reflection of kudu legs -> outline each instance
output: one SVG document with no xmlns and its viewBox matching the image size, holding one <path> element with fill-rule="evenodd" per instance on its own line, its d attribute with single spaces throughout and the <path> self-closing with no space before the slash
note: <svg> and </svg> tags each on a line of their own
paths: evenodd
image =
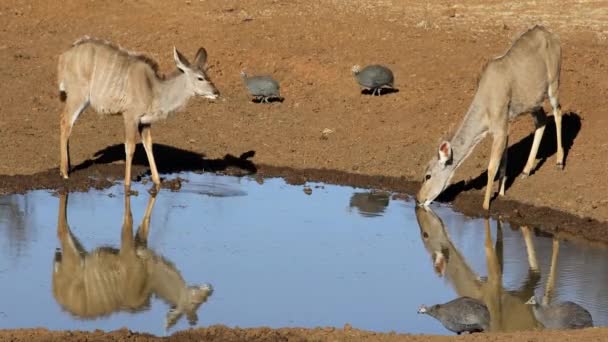
<svg viewBox="0 0 608 342">
<path fill-rule="evenodd" d="M 491 319 L 490 326 L 490 331 L 499 331 L 503 330 L 502 315 L 502 278 L 501 265 L 492 241 L 490 221 L 487 217 L 485 220 L 485 243 L 484 243 L 486 258 L 488 277 L 488 282 L 485 287 L 488 291 L 483 291 L 484 301 L 489 310 Z M 497 229 L 497 234 L 501 234 L 502 230 L 500 226 Z M 498 243 L 499 238 L 497 235 L 497 241 Z"/>
<path fill-rule="evenodd" d="M 549 275 L 546 284 L 545 293 L 542 299 L 544 305 L 549 304 L 552 297 L 553 297 L 555 288 L 555 279 L 556 275 L 557 263 L 559 248 L 559 240 L 554 236 L 553 238 L 551 263 Z"/>
<path fill-rule="evenodd" d="M 533 242 L 531 235 L 530 229 L 526 226 L 521 226 L 521 229 L 527 251 L 529 265 L 531 270 L 537 272 L 539 271 L 538 263 Z"/>
<path fill-rule="evenodd" d="M 156 194 L 150 196 L 147 205 L 145 213 L 140 226 L 136 234 L 136 238 L 138 243 L 142 246 L 147 247 L 147 241 L 149 232 L 150 220 L 152 212 L 156 199 Z"/>
<path fill-rule="evenodd" d="M 59 207 L 57 231 L 58 236 L 61 246 L 61 262 L 66 267 L 80 267 L 80 260 L 86 253 L 86 252 L 76 237 L 72 233 L 68 226 L 67 215 L 68 193 L 61 193 L 59 196 Z"/>
</svg>

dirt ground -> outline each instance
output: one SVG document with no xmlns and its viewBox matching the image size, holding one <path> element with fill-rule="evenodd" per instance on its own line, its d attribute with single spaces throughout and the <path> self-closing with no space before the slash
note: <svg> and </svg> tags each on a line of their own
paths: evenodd
<svg viewBox="0 0 608 342">
<path fill-rule="evenodd" d="M 223 96 L 218 100 L 193 99 L 184 110 L 153 126 L 155 156 L 162 172 L 192 170 L 282 176 L 295 183 L 314 180 L 362 186 L 371 186 L 414 194 L 426 163 L 434 154 L 441 138 L 456 129 L 472 99 L 481 67 L 487 59 L 504 53 L 516 35 L 533 24 L 543 24 L 560 35 L 563 52 L 560 95 L 564 115 L 564 143 L 568 152 L 564 171 L 555 168 L 555 126 L 551 116 L 538 154 L 540 159 L 534 175 L 524 180 L 519 178 L 531 146 L 533 125 L 530 115 L 522 115 L 511 125 L 507 197 L 494 200 L 491 214 L 522 224 L 539 225 L 547 231 L 562 231 L 573 236 L 608 242 L 608 187 L 605 171 L 608 167 L 608 142 L 605 138 L 608 116 L 604 104 L 607 93 L 608 1 L 415 1 L 411 0 L 363 1 L 359 0 L 285 1 L 277 0 L 225 1 L 197 0 L 175 1 L 62 1 L 6 0 L 0 2 L 0 125 L 0 194 L 39 188 L 83 190 L 89 187 L 105 187 L 124 175 L 123 125 L 120 116 L 102 117 L 89 110 L 76 123 L 71 140 L 72 177 L 65 183 L 58 175 L 60 109 L 56 73 L 57 55 L 83 34 L 108 39 L 127 48 L 147 54 L 158 61 L 163 71 L 173 71 L 172 46 L 176 46 L 191 59 L 201 45 L 209 51 L 210 75 Z M 486 139 L 461 166 L 443 199 L 469 215 L 481 215 L 481 191 L 485 185 L 490 139 Z M 354 337 L 342 331 L 276 330 L 235 331 L 211 328 L 178 336 L 185 339 L 212 338 L 274 340 L 326 339 L 411 340 L 415 337 L 362 333 Z M 397 92 L 378 97 L 362 95 L 350 72 L 353 64 L 383 63 L 394 70 Z M 251 74 L 271 74 L 281 82 L 282 103 L 256 104 L 250 101 L 238 73 L 244 68 Z M 502 335 L 495 334 L 464 337 L 473 340 L 522 338 L 533 340 L 599 339 L 608 335 L 602 328 L 573 333 Z M 4 331 L 0 336 L 17 338 L 63 339 L 67 333 L 47 333 L 40 330 Z M 137 180 L 147 172 L 145 155 L 138 146 L 136 165 Z M 120 332 L 107 336 L 112 339 L 137 339 L 141 336 Z M 103 336 L 96 332 L 86 338 L 96 340 Z M 333 131 L 322 138 L 322 130 Z"/>
</svg>

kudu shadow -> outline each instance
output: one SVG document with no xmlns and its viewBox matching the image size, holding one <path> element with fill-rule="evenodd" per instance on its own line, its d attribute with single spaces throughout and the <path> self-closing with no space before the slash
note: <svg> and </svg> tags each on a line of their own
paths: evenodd
<svg viewBox="0 0 608 342">
<path fill-rule="evenodd" d="M 381 89 L 378 96 L 382 96 L 391 94 L 400 92 L 399 91 L 399 89 L 395 88 L 381 88 Z M 361 92 L 362 95 L 374 96 L 376 95 L 372 95 L 373 93 L 374 92 L 370 89 L 362 89 Z"/>
<path fill-rule="evenodd" d="M 238 169 L 243 171 L 247 174 L 253 174 L 257 172 L 257 168 L 253 162 L 249 159 L 255 155 L 255 151 L 251 150 L 244 153 L 237 157 L 227 153 L 223 158 L 212 159 L 208 159 L 202 154 L 162 144 L 153 144 L 153 151 L 156 163 L 159 173 L 173 173 L 187 171 L 197 171 L 220 172 L 232 169 Z M 123 144 L 115 144 L 95 153 L 94 158 L 86 160 L 78 165 L 74 166 L 73 171 L 83 170 L 96 164 L 107 164 L 119 161 L 125 160 L 125 152 Z M 133 159 L 133 165 L 141 165 L 148 166 L 148 160 L 142 144 L 137 144 L 135 153 Z"/>
<path fill-rule="evenodd" d="M 538 325 L 530 306 L 525 303 L 534 293 L 535 289 L 540 283 L 541 278 L 532 237 L 533 231 L 525 226 L 521 228 L 528 255 L 528 273 L 522 285 L 516 290 L 506 289 L 503 285 L 504 253 L 502 224 L 498 220 L 495 245 L 492 241 L 490 223 L 489 219 L 485 218 L 485 237 L 479 241 L 479 245 L 485 250 L 487 277 L 483 278 L 476 273 L 457 247 L 453 243 L 443 222 L 432 209 L 416 206 L 415 212 L 420 230 L 421 238 L 425 248 L 430 255 L 433 268 L 438 276 L 444 278 L 451 284 L 458 296 L 466 296 L 480 300 L 486 305 L 490 313 L 490 331 L 502 332 L 533 329 Z"/>
<path fill-rule="evenodd" d="M 142 222 L 134 236 L 130 197 L 128 193 L 124 196 L 124 209 L 120 248 L 101 246 L 90 251 L 86 250 L 69 227 L 67 216 L 68 193 L 59 193 L 59 207 L 57 233 L 61 248 L 55 251 L 52 279 L 52 289 L 54 298 L 63 309 L 76 317 L 83 319 L 96 319 L 117 312 L 126 312 L 135 313 L 150 309 L 150 300 L 153 295 L 170 305 L 165 320 L 165 329 L 171 328 L 185 314 L 190 325 L 194 325 L 198 320 L 197 311 L 213 292 L 211 284 L 187 285 L 176 266 L 162 256 L 157 254 L 147 246 L 151 216 L 157 195 L 150 195 Z"/>
<path fill-rule="evenodd" d="M 504 188 L 508 190 L 516 180 L 523 170 L 527 161 L 533 141 L 534 130 L 529 135 L 518 142 L 510 146 L 507 151 L 508 155 L 507 168 L 507 181 Z M 537 165 L 532 169 L 531 174 L 542 167 L 545 162 L 557 152 L 557 143 L 555 122 L 552 117 L 548 117 L 545 130 L 537 154 Z M 567 160 L 568 154 L 581 128 L 581 118 L 577 113 L 569 112 L 562 115 L 562 143 L 564 150 L 564 167 L 567 167 Z M 472 180 L 466 181 L 462 181 L 452 184 L 436 199 L 441 202 L 451 202 L 462 192 L 474 189 L 478 190 L 484 188 L 487 184 L 487 167 L 486 170 Z"/>
</svg>

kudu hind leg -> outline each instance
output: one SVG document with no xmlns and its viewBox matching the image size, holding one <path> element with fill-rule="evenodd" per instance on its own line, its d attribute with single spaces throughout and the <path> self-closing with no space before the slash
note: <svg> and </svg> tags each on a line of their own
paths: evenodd
<svg viewBox="0 0 608 342">
<path fill-rule="evenodd" d="M 70 93 L 60 117 L 60 174 L 64 179 L 68 179 L 70 166 L 69 155 L 69 138 L 71 134 L 72 128 L 79 115 L 88 107 L 89 103 L 87 99 L 80 99 Z"/>
<path fill-rule="evenodd" d="M 508 146 L 508 137 L 506 137 L 505 149 L 504 149 L 500 166 L 499 176 L 500 182 L 499 193 L 500 197 L 505 195 L 505 189 L 507 178 L 506 171 L 507 173 L 507 158 L 508 152 L 507 154 Z"/>
<path fill-rule="evenodd" d="M 492 194 L 494 180 L 498 169 L 499 163 L 505 150 L 507 143 L 506 130 L 505 133 L 495 134 L 493 137 L 492 149 L 489 163 L 487 173 L 487 177 L 488 177 L 485 195 L 483 205 L 483 209 L 489 210 L 490 199 Z"/>
<path fill-rule="evenodd" d="M 545 128 L 546 124 L 546 114 L 542 108 L 542 107 L 533 111 L 532 114 L 535 124 L 536 129 L 535 130 L 533 141 L 529 156 L 526 164 L 522 173 L 522 177 L 525 178 L 530 175 L 531 171 L 535 164 L 536 157 L 541 140 L 544 133 Z"/>
</svg>

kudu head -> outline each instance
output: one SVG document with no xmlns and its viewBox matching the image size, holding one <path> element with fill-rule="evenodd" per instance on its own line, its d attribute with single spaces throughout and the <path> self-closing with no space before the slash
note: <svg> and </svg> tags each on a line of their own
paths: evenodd
<svg viewBox="0 0 608 342">
<path fill-rule="evenodd" d="M 219 96 L 219 92 L 208 76 L 206 72 L 208 68 L 206 64 L 207 60 L 207 53 L 205 49 L 201 47 L 198 51 L 196 55 L 193 63 L 191 63 L 174 47 L 174 59 L 178 69 L 188 81 L 186 82 L 188 89 L 191 93 L 211 99 L 215 99 Z"/>
<path fill-rule="evenodd" d="M 428 207 L 424 207 L 416 206 L 415 211 L 420 230 L 422 240 L 426 248 L 431 255 L 434 271 L 440 276 L 444 276 L 450 255 L 449 250 L 449 241 L 446 235 L 444 225 L 440 218 Z"/>
<path fill-rule="evenodd" d="M 197 310 L 208 298 L 212 294 L 213 290 L 212 286 L 209 284 L 205 284 L 198 286 L 189 286 L 182 297 L 177 304 L 168 311 L 166 317 L 165 330 L 170 329 L 185 313 L 190 325 L 195 325 L 198 320 Z"/>
<path fill-rule="evenodd" d="M 422 181 L 422 185 L 416 196 L 416 202 L 420 205 L 427 206 L 444 191 L 453 175 L 456 168 L 455 164 L 453 161 L 452 147 L 449 141 L 444 141 L 439 146 L 437 153 L 437 155 L 430 160 L 426 167 Z"/>
</svg>

